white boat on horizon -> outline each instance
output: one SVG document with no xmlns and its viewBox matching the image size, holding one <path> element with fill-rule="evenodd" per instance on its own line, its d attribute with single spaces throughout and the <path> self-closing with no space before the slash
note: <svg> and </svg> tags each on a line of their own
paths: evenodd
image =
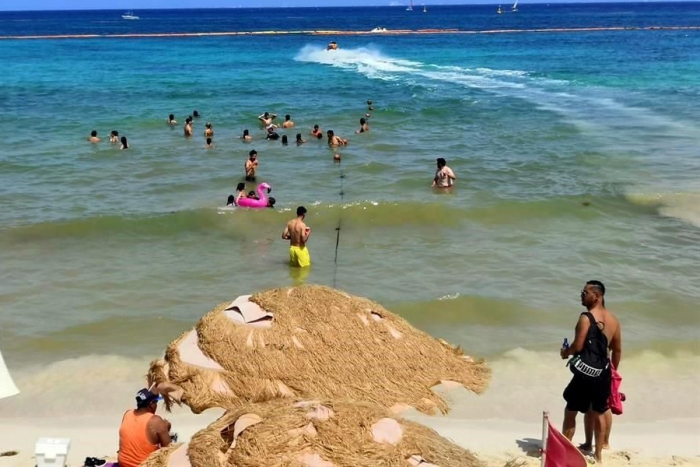
<svg viewBox="0 0 700 467">
<path fill-rule="evenodd" d="M 410 0 L 409 6 L 406 9 L 406 11 L 413 11 L 413 0 Z"/>
<path fill-rule="evenodd" d="M 518 3 L 518 0 L 515 0 L 515 1 L 511 9 L 511 12 L 516 12 L 518 11 L 517 7 Z"/>
<path fill-rule="evenodd" d="M 375 27 L 369 32 L 374 33 L 380 33 L 389 31 L 386 29 L 388 28 L 380 27 Z"/>
<path fill-rule="evenodd" d="M 125 13 L 122 16 L 123 19 L 128 20 L 138 20 L 140 19 L 139 16 L 134 15 L 133 12 L 130 11 Z"/>
</svg>

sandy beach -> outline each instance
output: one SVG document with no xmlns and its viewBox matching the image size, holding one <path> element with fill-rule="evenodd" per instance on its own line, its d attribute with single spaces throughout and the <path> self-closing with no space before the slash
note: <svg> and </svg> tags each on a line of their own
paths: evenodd
<svg viewBox="0 0 700 467">
<path fill-rule="evenodd" d="M 406 418 L 424 423 L 458 444 L 474 452 L 490 467 L 500 467 L 514 458 L 527 467 L 540 465 L 538 456 L 542 410 L 548 410 L 554 424 L 560 427 L 563 409 L 561 392 L 569 377 L 557 356 L 519 350 L 491 363 L 494 379 L 485 394 L 478 396 L 463 389 L 444 392 L 453 403 L 449 416 L 427 416 L 416 412 L 406 413 Z M 18 372 L 16 379 L 18 385 L 27 389 L 20 395 L 0 402 L 0 411 L 10 416 L 0 419 L 0 452 L 17 450 L 18 456 L 0 458 L 0 467 L 23 467 L 33 465 L 34 444 L 39 437 L 67 437 L 71 439 L 69 466 L 80 467 L 86 456 L 114 459 L 118 444 L 118 428 L 122 413 L 130 407 L 133 392 L 143 385 L 142 376 L 148 360 L 115 360 L 110 363 L 126 368 L 111 383 L 111 390 L 106 392 L 108 371 L 94 366 L 94 379 L 83 383 L 75 381 L 60 391 L 38 387 L 37 381 L 56 382 L 56 373 L 64 374 L 77 366 L 97 365 L 89 356 L 55 368 L 53 375 Z M 671 466 L 700 466 L 700 400 L 694 390 L 700 383 L 697 372 L 698 358 L 693 356 L 676 356 L 674 360 L 681 359 L 685 373 L 668 364 L 670 360 L 656 353 L 628 359 L 623 389 L 629 396 L 623 416 L 615 417 L 611 439 L 611 450 L 605 452 L 604 464 L 611 466 L 662 467 Z M 221 410 L 211 410 L 195 416 L 186 407 L 176 408 L 170 415 L 159 409 L 159 414 L 169 419 L 182 442 L 220 416 Z M 81 393 L 89 395 L 89 403 L 81 405 L 79 401 L 65 400 L 69 393 Z M 673 387 L 677 398 L 658 398 L 664 387 Z M 639 369 L 650 366 L 658 377 L 649 381 Z M 583 442 L 582 422 L 574 441 Z M 95 397 L 101 390 L 104 394 L 101 404 Z M 48 417 L 38 416 L 43 411 Z"/>
<path fill-rule="evenodd" d="M 91 418 L 64 419 L 60 424 L 55 420 L 27 419 L 3 420 L 0 426 L 0 448 L 3 452 L 9 450 L 20 451 L 17 456 L 0 458 L 0 467 L 24 467 L 33 465 L 34 441 L 42 436 L 69 437 L 72 442 L 68 465 L 72 467 L 80 467 L 85 457 L 102 457 L 113 459 L 118 444 L 117 427 Z M 641 424 L 619 424 L 615 433 L 613 449 L 605 453 L 604 465 L 614 466 L 658 467 L 673 466 L 700 466 L 700 419 Z M 537 423 L 522 423 L 499 420 L 461 420 L 447 417 L 430 419 L 428 424 L 442 435 L 475 452 L 491 467 L 502 467 L 507 461 L 516 460 L 526 467 L 541 465 L 537 454 L 541 426 Z M 168 417 L 176 428 L 181 440 L 185 441 L 205 424 L 217 418 L 219 412 L 211 411 L 198 416 L 180 410 Z"/>
</svg>

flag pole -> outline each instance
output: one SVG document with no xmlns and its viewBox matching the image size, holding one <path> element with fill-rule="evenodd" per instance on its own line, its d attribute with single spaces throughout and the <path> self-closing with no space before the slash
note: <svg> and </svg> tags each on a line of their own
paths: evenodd
<svg viewBox="0 0 700 467">
<path fill-rule="evenodd" d="M 546 459 L 547 436 L 548 434 L 548 412 L 543 412 L 542 427 L 542 437 L 541 460 L 541 467 L 545 467 Z"/>
</svg>

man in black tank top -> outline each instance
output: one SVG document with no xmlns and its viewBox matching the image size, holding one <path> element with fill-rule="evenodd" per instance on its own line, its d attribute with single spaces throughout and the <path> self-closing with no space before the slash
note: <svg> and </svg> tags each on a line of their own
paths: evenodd
<svg viewBox="0 0 700 467">
<path fill-rule="evenodd" d="M 562 395 L 566 402 L 566 407 L 562 433 L 572 441 L 575 432 L 577 412 L 587 413 L 595 420 L 594 427 L 596 444 L 595 449 L 595 461 L 602 462 L 601 456 L 605 434 L 607 430 L 608 420 L 605 415 L 608 410 L 608 401 L 611 391 L 611 362 L 608 356 L 608 350 L 612 351 L 612 362 L 618 369 L 621 357 L 621 335 L 618 321 L 605 307 L 604 301 L 605 287 L 600 281 L 588 281 L 581 293 L 581 303 L 588 310 L 580 315 L 576 328 L 576 336 L 571 346 L 562 348 L 560 353 L 563 360 L 572 357 L 568 365 L 574 376 Z"/>
</svg>

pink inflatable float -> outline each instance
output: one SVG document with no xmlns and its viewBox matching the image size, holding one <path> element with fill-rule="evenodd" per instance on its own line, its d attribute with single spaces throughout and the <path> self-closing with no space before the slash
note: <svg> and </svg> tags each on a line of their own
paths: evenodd
<svg viewBox="0 0 700 467">
<path fill-rule="evenodd" d="M 267 195 L 271 190 L 271 186 L 266 183 L 261 183 L 257 188 L 259 199 L 251 198 L 242 198 L 238 200 L 238 206 L 242 207 L 246 207 L 256 209 L 260 209 L 274 206 L 275 200 L 273 197 L 268 198 Z"/>
</svg>

